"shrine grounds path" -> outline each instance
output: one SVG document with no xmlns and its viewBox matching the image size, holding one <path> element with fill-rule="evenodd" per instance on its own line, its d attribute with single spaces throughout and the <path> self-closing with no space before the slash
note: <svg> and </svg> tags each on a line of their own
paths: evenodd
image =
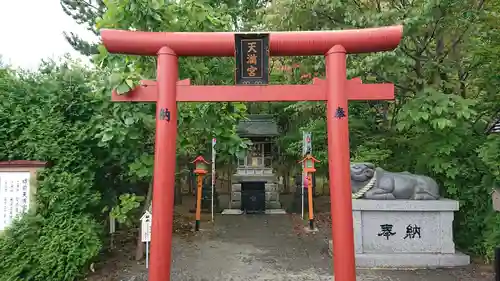
<svg viewBox="0 0 500 281">
<path fill-rule="evenodd" d="M 319 224 L 320 231 L 315 234 L 306 233 L 303 228 L 303 223 L 297 215 L 216 215 L 216 224 L 202 223 L 202 231 L 192 236 L 174 238 L 172 276 L 172 280 L 179 281 L 272 281 L 324 281 L 331 281 L 332 267 L 331 259 L 328 254 L 328 246 L 327 242 L 330 236 L 330 231 L 327 226 Z M 400 271 L 380 270 L 358 270 L 358 281 L 473 281 L 490 281 L 495 280 L 490 270 L 481 270 L 476 266 L 470 266 L 465 268 L 453 269 Z M 131 278 L 121 278 L 118 280 L 147 280 L 145 268 L 143 272 L 138 274 Z"/>
</svg>

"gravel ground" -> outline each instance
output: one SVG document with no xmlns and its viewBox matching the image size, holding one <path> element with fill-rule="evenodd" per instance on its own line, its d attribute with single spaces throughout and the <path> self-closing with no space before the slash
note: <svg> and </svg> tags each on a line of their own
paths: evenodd
<svg viewBox="0 0 500 281">
<path fill-rule="evenodd" d="M 213 226 L 207 223 L 202 224 L 202 231 L 192 236 L 174 238 L 172 273 L 172 281 L 263 281 L 267 280 L 280 281 L 290 280 L 299 281 L 315 281 L 332 280 L 332 261 L 328 254 L 328 247 L 329 231 L 328 227 L 319 225 L 320 231 L 314 234 L 306 233 L 303 228 L 303 222 L 294 215 L 259 215 L 223 216 L 216 216 L 216 222 Z M 491 272 L 479 270 L 476 266 L 455 269 L 398 271 L 390 270 L 358 270 L 358 281 L 369 281 L 373 280 L 392 281 L 494 281 Z M 147 279 L 147 272 L 143 265 L 130 268 L 116 279 L 107 279 L 112 280 L 142 281 Z"/>
</svg>

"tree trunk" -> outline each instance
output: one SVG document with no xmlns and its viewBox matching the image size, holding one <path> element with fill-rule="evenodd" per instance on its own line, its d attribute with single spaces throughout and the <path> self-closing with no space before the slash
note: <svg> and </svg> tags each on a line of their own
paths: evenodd
<svg viewBox="0 0 500 281">
<path fill-rule="evenodd" d="M 228 189 L 227 187 L 228 194 L 231 194 L 232 190 L 232 177 L 233 169 L 233 165 L 231 162 L 227 167 L 227 171 L 228 185 Z"/>
<path fill-rule="evenodd" d="M 145 252 L 145 246 L 143 242 L 142 241 L 141 233 L 141 229 L 139 228 L 137 239 L 137 243 L 135 259 L 137 261 L 141 260 L 144 256 Z M 148 188 L 146 199 L 144 203 L 143 208 L 141 215 L 145 213 L 146 210 L 151 210 L 150 205 L 151 207 L 152 199 L 153 184 L 151 183 Z"/>
<path fill-rule="evenodd" d="M 189 194 L 193 195 L 194 194 L 195 186 L 194 188 L 193 174 L 190 170 L 187 176 L 189 189 Z"/>
<path fill-rule="evenodd" d="M 175 206 L 183 204 L 182 203 L 182 185 L 180 180 L 175 180 L 174 193 L 174 204 Z"/>
<path fill-rule="evenodd" d="M 284 181 L 283 179 L 284 186 L 284 190 L 286 190 L 288 194 L 289 193 L 294 192 L 294 191 L 290 183 L 290 170 L 288 169 L 287 168 L 284 174 Z"/>
<path fill-rule="evenodd" d="M 174 204 L 175 206 L 182 205 L 182 196 L 183 176 L 183 172 L 181 172 L 175 177 L 174 184 Z M 183 167 L 184 168 L 186 164 L 184 160 L 179 159 L 179 163 L 180 162 L 178 166 L 180 171 L 184 171 Z"/>
</svg>

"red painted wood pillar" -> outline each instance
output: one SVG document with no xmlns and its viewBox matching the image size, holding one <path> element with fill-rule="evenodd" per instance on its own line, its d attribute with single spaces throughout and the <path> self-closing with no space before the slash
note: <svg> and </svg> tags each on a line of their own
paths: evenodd
<svg viewBox="0 0 500 281">
<path fill-rule="evenodd" d="M 157 72 L 157 79 L 158 95 L 156 107 L 156 129 L 153 183 L 152 222 L 151 253 L 149 273 L 149 281 L 170 281 L 171 265 L 171 254 L 173 219 L 174 209 L 174 188 L 175 178 L 176 156 L 177 116 L 176 93 L 178 74 L 178 58 L 174 51 L 167 47 L 163 47 L 158 51 Z"/>
<path fill-rule="evenodd" d="M 328 145 L 329 182 L 331 202 L 332 229 L 333 251 L 333 260 L 335 280 L 346 281 L 356 281 L 354 246 L 354 241 L 351 192 L 350 183 L 350 164 L 348 118 L 348 101 L 346 67 L 346 51 L 344 47 L 337 45 L 329 50 L 326 55 L 327 97 L 327 123 Z"/>
</svg>

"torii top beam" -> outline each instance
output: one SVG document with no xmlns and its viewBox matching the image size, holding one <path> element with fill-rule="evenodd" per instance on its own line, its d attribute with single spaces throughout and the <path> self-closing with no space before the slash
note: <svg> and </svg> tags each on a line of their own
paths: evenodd
<svg viewBox="0 0 500 281">
<path fill-rule="evenodd" d="M 156 56 L 161 47 L 167 46 L 175 52 L 177 56 L 198 56 L 231 57 L 235 55 L 235 41 L 233 32 L 148 32 L 102 29 L 101 34 L 103 44 L 110 53 L 116 53 L 136 55 Z M 324 55 L 335 45 L 342 45 L 348 53 L 363 53 L 394 50 L 402 39 L 403 25 L 385 27 L 331 31 L 274 32 L 270 32 L 270 56 L 301 56 Z"/>
</svg>

